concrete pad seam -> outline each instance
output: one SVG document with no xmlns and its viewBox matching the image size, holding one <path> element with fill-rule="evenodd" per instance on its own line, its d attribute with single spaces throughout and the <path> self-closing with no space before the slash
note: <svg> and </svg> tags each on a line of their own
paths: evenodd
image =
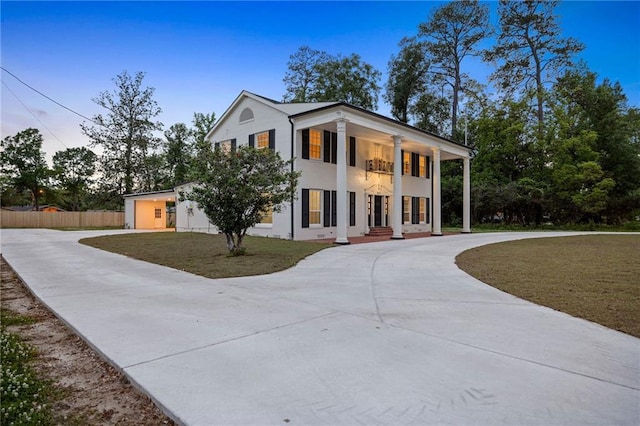
<svg viewBox="0 0 640 426">
<path fill-rule="evenodd" d="M 333 311 L 325 314 L 301 320 L 276 326 L 268 329 L 260 330 L 223 340 L 181 351 L 161 356 L 156 358 L 143 361 L 132 364 L 122 367 L 124 370 L 166 359 L 190 353 L 220 345 L 240 340 L 245 338 L 267 333 L 278 330 L 316 320 L 326 318 L 339 313 L 338 311 Z"/>
<path fill-rule="evenodd" d="M 512 359 L 534 364 L 544 367 L 564 372 L 569 374 L 576 375 L 590 379 L 640 392 L 640 388 L 618 383 L 612 381 L 565 368 L 559 367 L 533 360 L 486 348 L 472 344 L 427 333 L 397 325 L 387 323 L 387 326 L 406 331 L 412 332 L 429 337 L 448 342 L 454 344 L 459 345 L 505 357 Z"/>
</svg>

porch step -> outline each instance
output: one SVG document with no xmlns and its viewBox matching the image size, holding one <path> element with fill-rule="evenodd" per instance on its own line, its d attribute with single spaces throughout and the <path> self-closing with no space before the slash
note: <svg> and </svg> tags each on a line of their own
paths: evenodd
<svg viewBox="0 0 640 426">
<path fill-rule="evenodd" d="M 393 235 L 393 231 L 391 227 L 372 227 L 367 235 L 370 236 L 389 236 Z"/>
</svg>

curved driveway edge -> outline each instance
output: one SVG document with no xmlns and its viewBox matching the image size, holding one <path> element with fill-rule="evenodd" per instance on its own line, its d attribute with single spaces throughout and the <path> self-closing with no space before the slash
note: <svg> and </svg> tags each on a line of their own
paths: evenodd
<svg viewBox="0 0 640 426">
<path fill-rule="evenodd" d="M 106 233 L 97 231 L 66 232 L 37 229 L 2 230 L 2 253 L 34 294 L 181 424 L 198 425 L 229 424 L 273 425 L 294 424 L 304 425 L 413 424 L 640 425 L 640 339 L 518 299 L 477 281 L 457 268 L 453 260 L 459 252 L 476 246 L 515 239 L 572 235 L 579 233 L 496 233 L 463 235 L 334 247 L 309 257 L 290 270 L 266 276 L 213 280 L 94 249 L 77 243 L 77 239 Z"/>
</svg>

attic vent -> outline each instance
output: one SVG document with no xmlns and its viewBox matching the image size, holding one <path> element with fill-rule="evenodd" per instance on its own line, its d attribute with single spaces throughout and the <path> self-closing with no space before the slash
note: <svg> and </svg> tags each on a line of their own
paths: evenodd
<svg viewBox="0 0 640 426">
<path fill-rule="evenodd" d="M 254 118 L 254 116 L 253 112 L 250 108 L 246 108 L 241 112 L 239 121 L 242 122 L 250 120 Z"/>
</svg>

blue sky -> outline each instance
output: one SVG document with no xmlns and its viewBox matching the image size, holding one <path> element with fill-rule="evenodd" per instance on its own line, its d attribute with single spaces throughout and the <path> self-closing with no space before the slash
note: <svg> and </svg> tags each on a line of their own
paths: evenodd
<svg viewBox="0 0 640 426">
<path fill-rule="evenodd" d="M 1 65 L 48 96 L 89 117 L 104 111 L 90 100 L 102 91 L 114 89 L 112 78 L 124 70 L 146 72 L 145 84 L 156 88 L 155 97 L 163 111 L 159 118 L 167 127 L 177 122 L 190 123 L 193 112 L 215 112 L 218 118 L 243 89 L 280 100 L 285 90 L 282 82 L 289 56 L 303 44 L 334 54 L 357 54 L 383 72 L 382 85 L 386 80 L 386 66 L 391 55 L 397 53 L 397 43 L 402 37 L 414 35 L 418 25 L 439 2 L 69 2 L 25 2 L 1 1 Z M 599 77 L 621 82 L 631 106 L 640 106 L 640 2 L 590 2 L 564 1 L 557 10 L 564 36 L 574 36 L 587 46 L 580 56 Z M 2 71 L 1 138 L 29 127 L 38 127 L 45 138 L 44 149 L 50 157 L 57 151 L 70 147 L 87 145 L 88 140 L 80 133 L 79 124 L 83 120 L 28 89 Z M 467 72 L 485 84 L 490 70 L 486 65 L 473 60 Z M 497 2 L 490 2 L 492 23 L 497 23 Z M 388 115 L 389 108 L 380 98 L 378 112 Z"/>
</svg>

